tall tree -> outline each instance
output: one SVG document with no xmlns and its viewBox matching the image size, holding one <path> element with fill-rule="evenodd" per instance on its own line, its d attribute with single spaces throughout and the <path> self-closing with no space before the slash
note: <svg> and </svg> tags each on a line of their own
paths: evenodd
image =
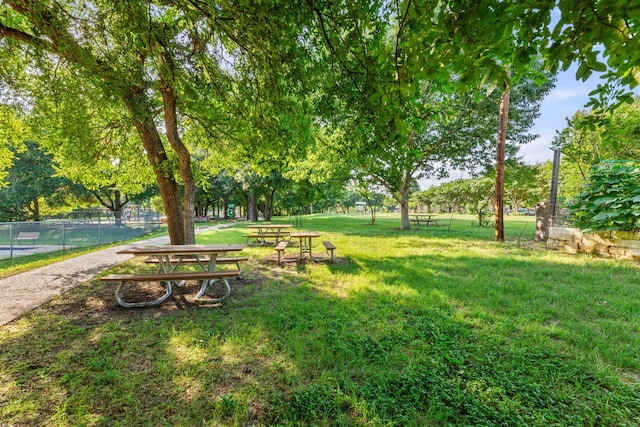
<svg viewBox="0 0 640 427">
<path fill-rule="evenodd" d="M 193 242 L 193 223 L 180 207 L 184 205 L 185 211 L 193 205 L 193 183 L 188 152 L 179 138 L 176 101 L 174 53 L 171 49 L 176 45 L 176 30 L 167 25 L 172 12 L 171 8 L 154 8 L 141 2 L 119 2 L 107 5 L 95 3 L 90 8 L 70 2 L 58 2 L 51 4 L 21 0 L 3 1 L 3 18 L 0 22 L 0 35 L 27 44 L 36 61 L 34 66 L 50 69 L 67 66 L 70 73 L 91 82 L 102 90 L 107 101 L 119 100 L 129 111 L 131 123 L 136 128 L 156 177 L 168 222 L 171 242 L 176 244 Z M 179 159 L 179 171 L 186 190 L 183 204 L 181 203 L 178 183 L 154 118 L 159 99 L 164 113 L 164 128 L 166 137 Z"/>
<path fill-rule="evenodd" d="M 510 92 L 510 88 L 506 87 L 501 96 L 499 115 L 499 122 L 497 142 L 496 172 L 495 185 L 495 237 L 496 241 L 504 241 L 504 173 L 507 133 L 509 112 Z"/>
<path fill-rule="evenodd" d="M 39 140 L 55 158 L 60 174 L 81 185 L 92 193 L 97 201 L 114 214 L 115 222 L 120 224 L 124 206 L 128 201 L 145 191 L 154 181 L 153 173 L 146 160 L 144 149 L 139 143 L 135 130 L 121 107 L 103 99 L 101 92 L 87 82 L 69 78 L 62 70 L 56 70 L 55 74 L 48 76 L 46 88 L 42 88 L 40 81 L 33 82 L 30 92 L 36 95 L 33 111 L 30 116 L 33 129 L 40 129 Z M 51 69 L 43 72 L 50 73 Z"/>
<path fill-rule="evenodd" d="M 479 80 L 473 87 L 456 74 L 460 70 L 444 67 L 433 70 L 426 57 L 416 58 L 416 37 L 428 36 L 433 29 L 429 19 L 435 17 L 435 11 L 419 8 L 412 2 L 369 2 L 365 5 L 340 2 L 322 7 L 312 2 L 319 25 L 318 39 L 326 46 L 320 51 L 336 71 L 326 77 L 326 97 L 320 105 L 344 129 L 346 154 L 359 160 L 359 166 L 388 191 L 399 204 L 401 213 L 401 229 L 410 228 L 408 215 L 411 181 L 434 174 L 444 175 L 448 166 L 485 166 L 488 155 L 496 150 L 493 146 L 495 131 L 498 127 L 498 96 L 484 97 L 474 90 L 483 85 Z M 531 89 L 535 82 L 549 81 L 530 64 L 528 74 L 519 75 L 520 87 L 528 87 L 520 91 L 519 104 L 514 99 L 514 108 L 519 109 L 521 114 L 514 114 L 514 120 L 521 121 L 510 136 L 512 148 L 533 138 L 525 132 L 537 115 L 541 99 L 551 87 L 548 83 L 540 89 Z M 408 63 L 415 59 L 422 64 L 419 68 Z M 365 13 L 370 8 L 375 8 L 377 13 Z M 467 87 L 467 91 L 457 91 L 457 87 Z M 432 74 L 425 74 L 425 68 L 432 70 Z"/>
<path fill-rule="evenodd" d="M 11 148 L 14 152 L 14 160 L 7 177 L 8 185 L 0 191 L 0 203 L 3 213 L 4 221 L 15 220 L 23 221 L 25 220 L 40 221 L 40 205 L 46 199 L 51 206 L 63 202 L 66 195 L 73 187 L 72 183 L 67 179 L 56 175 L 52 155 L 46 153 L 34 141 L 25 141 L 22 149 Z"/>
<path fill-rule="evenodd" d="M 216 4 L 186 0 L 158 3 L 142 0 L 123 2 L 91 2 L 60 1 L 51 4 L 24 0 L 6 0 L 1 3 L 0 34 L 6 45 L 20 43 L 32 54 L 32 66 L 42 69 L 68 68 L 70 74 L 90 82 L 104 93 L 103 100 L 121 104 L 128 111 L 129 119 L 137 131 L 149 162 L 153 169 L 168 220 L 171 243 L 191 243 L 195 240 L 193 222 L 195 187 L 190 152 L 183 140 L 182 116 L 191 116 L 203 126 L 214 128 L 220 118 L 215 110 L 221 102 L 207 102 L 212 99 L 223 101 L 228 95 L 228 82 L 261 68 L 271 70 L 269 77 L 275 86 L 284 81 L 294 68 L 299 29 L 294 25 L 300 9 L 293 6 L 245 1 L 234 3 Z M 287 43 L 274 43 L 282 39 Z"/>
<path fill-rule="evenodd" d="M 509 203 L 512 212 L 516 212 L 522 207 L 528 207 L 533 206 L 538 202 L 544 200 L 547 196 L 542 191 L 548 187 L 548 184 L 541 187 L 538 177 L 541 169 L 541 165 L 528 165 L 521 162 L 512 162 L 505 167 L 505 198 Z"/>
</svg>

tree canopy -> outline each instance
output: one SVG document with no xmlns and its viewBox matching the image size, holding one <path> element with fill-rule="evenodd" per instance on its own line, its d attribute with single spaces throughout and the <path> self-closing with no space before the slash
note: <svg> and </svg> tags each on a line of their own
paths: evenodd
<svg viewBox="0 0 640 427">
<path fill-rule="evenodd" d="M 111 123 L 116 116 L 125 129 L 135 129 L 141 148 L 129 146 L 130 136 L 118 142 L 133 152 L 144 152 L 162 197 L 172 243 L 192 243 L 197 180 L 192 155 L 198 145 L 207 145 L 212 153 L 229 150 L 222 158 L 247 161 L 256 173 L 266 176 L 274 172 L 264 165 L 276 161 L 285 168 L 304 156 L 316 129 L 337 126 L 329 131 L 343 135 L 339 154 L 354 158 L 356 169 L 366 170 L 384 184 L 401 205 L 407 204 L 411 180 L 431 167 L 419 160 L 433 157 L 424 150 L 424 141 L 434 141 L 433 126 L 440 125 L 439 133 L 454 125 L 456 108 L 483 104 L 493 88 L 516 87 L 526 79 L 541 85 L 548 79 L 535 71 L 535 62 L 541 59 L 550 74 L 578 63 L 577 78 L 584 79 L 594 72 L 602 73 L 603 83 L 593 94 L 593 106 L 604 108 L 629 99 L 625 91 L 640 83 L 640 47 L 637 35 L 640 7 L 621 0 L 525 0 L 517 2 L 433 0 L 265 1 L 214 2 L 133 0 L 125 2 L 63 0 L 51 3 L 22 0 L 0 1 L 0 78 L 15 87 L 25 79 L 40 80 L 38 96 L 53 96 L 61 80 L 70 88 L 88 88 L 93 97 L 88 115 L 76 110 L 82 122 Z M 453 164 L 459 156 L 458 137 L 442 140 L 440 158 Z M 52 112 L 59 106 L 52 101 L 48 107 Z M 229 155 L 243 152 L 251 156 Z M 385 166 L 393 159 L 394 168 Z"/>
</svg>

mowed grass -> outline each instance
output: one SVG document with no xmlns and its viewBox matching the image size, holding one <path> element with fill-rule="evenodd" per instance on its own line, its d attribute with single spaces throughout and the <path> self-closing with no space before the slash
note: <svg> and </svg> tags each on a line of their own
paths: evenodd
<svg viewBox="0 0 640 427">
<path fill-rule="evenodd" d="M 640 426 L 640 266 L 634 262 L 561 254 L 532 243 L 536 227 L 532 217 L 506 217 L 506 243 L 493 242 L 493 229 L 470 227 L 473 217 L 442 216 L 441 226 L 400 231 L 398 215 L 379 215 L 375 226 L 367 225 L 368 215 L 315 215 L 302 218 L 301 229 L 322 232 L 313 250 L 323 256 L 320 240 L 329 240 L 337 246 L 338 263 L 307 263 L 281 268 L 275 264 L 273 247 L 248 247 L 244 278 L 232 285 L 232 298 L 222 306 L 198 307 L 187 303 L 174 310 L 118 308 L 111 287 L 93 280 L 0 329 L 0 425 L 101 426 L 269 426 L 273 425 L 378 426 L 480 425 L 485 426 Z M 205 231 L 197 236 L 198 243 L 241 243 L 244 223 L 226 229 Z M 136 271 L 145 267 L 139 261 L 119 266 L 117 271 Z M 294 222 L 296 218 L 276 218 L 274 222 Z"/>
</svg>

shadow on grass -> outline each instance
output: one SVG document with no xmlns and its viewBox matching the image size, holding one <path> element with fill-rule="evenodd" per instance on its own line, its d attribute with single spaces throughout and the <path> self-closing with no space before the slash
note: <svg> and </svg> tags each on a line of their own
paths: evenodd
<svg viewBox="0 0 640 427">
<path fill-rule="evenodd" d="M 248 263 L 243 280 L 232 284 L 232 300 L 219 307 L 201 307 L 189 302 L 190 289 L 185 289 L 185 299 L 154 309 L 126 310 L 116 305 L 112 287 L 94 281 L 81 286 L 2 329 L 0 424 L 182 425 L 206 424 L 237 425 L 632 425 L 638 423 L 640 386 L 621 382 L 616 368 L 637 369 L 636 361 L 606 355 L 607 348 L 629 346 L 630 352 L 638 354 L 638 342 L 599 334 L 603 317 L 619 329 L 637 329 L 637 292 L 624 284 L 637 270 L 604 264 L 595 266 L 591 259 L 574 265 L 551 261 L 525 251 L 497 248 L 495 253 L 483 253 L 472 246 L 465 254 L 449 254 L 446 247 L 429 247 L 424 255 L 372 257 L 358 256 L 357 261 L 330 265 L 306 265 L 303 270 L 275 268 L 258 263 Z"/>
</svg>

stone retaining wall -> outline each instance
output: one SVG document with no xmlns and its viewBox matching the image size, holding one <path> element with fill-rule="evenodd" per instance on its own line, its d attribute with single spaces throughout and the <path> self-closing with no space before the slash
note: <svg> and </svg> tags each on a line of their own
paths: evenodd
<svg viewBox="0 0 640 427">
<path fill-rule="evenodd" d="M 592 253 L 603 256 L 625 259 L 631 259 L 640 260 L 640 233 L 634 233 L 617 231 L 609 232 L 588 233 L 584 234 L 579 229 L 564 227 L 551 227 L 549 230 L 549 236 L 547 242 L 547 247 L 549 248 L 571 253 Z"/>
</svg>

